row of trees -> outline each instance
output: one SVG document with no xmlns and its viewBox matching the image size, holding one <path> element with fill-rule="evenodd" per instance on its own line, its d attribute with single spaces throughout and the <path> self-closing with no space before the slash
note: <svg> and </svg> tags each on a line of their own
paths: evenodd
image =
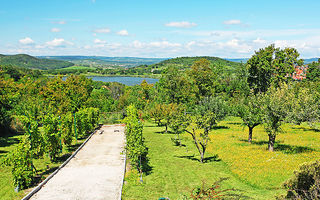
<svg viewBox="0 0 320 200">
<path fill-rule="evenodd" d="M 138 109 L 144 111 L 144 117 L 152 117 L 159 126 L 165 126 L 167 131 L 169 126 L 177 134 L 185 132 L 190 134 L 203 162 L 210 131 L 216 128 L 218 122 L 228 115 L 241 117 L 244 125 L 248 127 L 249 131 L 248 142 L 252 142 L 254 128 L 259 125 L 263 125 L 269 139 L 268 150 L 274 151 L 277 134 L 281 133 L 281 125 L 288 122 L 298 124 L 305 122 L 311 124 L 320 120 L 320 89 L 317 80 L 308 78 L 313 76 L 308 75 L 306 80 L 296 81 L 291 78 L 295 66 L 301 65 L 304 61 L 299 58 L 299 53 L 293 48 L 278 49 L 271 45 L 256 52 L 245 65 L 241 65 L 235 72 L 230 74 L 227 70 L 221 67 L 212 65 L 208 60 L 200 59 L 193 64 L 190 69 L 182 70 L 173 66 L 166 69 L 158 83 L 153 87 L 145 82 L 139 86 L 135 86 L 126 90 L 124 95 L 119 99 L 122 105 L 135 104 Z M 314 74 L 319 69 L 320 63 L 311 63 Z"/>
<path fill-rule="evenodd" d="M 24 135 L 14 151 L 8 154 L 3 163 L 11 167 L 15 185 L 21 189 L 28 187 L 32 182 L 37 171 L 33 163 L 35 159 L 39 159 L 46 155 L 50 158 L 51 162 L 56 162 L 57 158 L 63 153 L 63 149 L 69 149 L 78 138 L 83 138 L 98 125 L 99 117 L 99 113 L 100 107 L 104 107 L 109 103 L 108 100 L 103 101 L 96 105 L 93 100 L 96 96 L 97 91 L 109 90 L 97 83 L 95 84 L 90 80 L 85 77 L 77 76 L 71 76 L 64 80 L 60 77 L 52 78 L 34 78 L 27 75 L 19 77 L 15 82 L 4 70 L 0 76 L 0 83 L 4 90 L 1 90 L 1 111 L 4 115 L 1 121 L 1 133 L 12 132 L 22 132 Z M 112 98 L 110 93 L 110 99 Z"/>
</svg>

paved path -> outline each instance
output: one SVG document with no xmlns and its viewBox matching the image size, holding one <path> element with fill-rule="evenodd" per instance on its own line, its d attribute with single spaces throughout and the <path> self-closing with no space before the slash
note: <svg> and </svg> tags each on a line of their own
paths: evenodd
<svg viewBox="0 0 320 200">
<path fill-rule="evenodd" d="M 101 200 L 117 200 L 120 198 L 122 181 L 123 181 L 125 163 L 124 162 L 124 155 L 120 155 L 124 147 L 124 127 L 119 125 L 113 125 L 109 126 L 103 126 L 100 130 L 105 131 L 101 134 L 95 133 L 91 138 L 70 162 L 63 168 L 38 191 L 30 200 Z"/>
</svg>

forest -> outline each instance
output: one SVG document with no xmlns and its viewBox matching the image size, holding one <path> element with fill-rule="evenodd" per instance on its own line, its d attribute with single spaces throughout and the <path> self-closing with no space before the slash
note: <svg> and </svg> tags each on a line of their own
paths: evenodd
<svg viewBox="0 0 320 200">
<path fill-rule="evenodd" d="M 138 199 L 144 194 L 143 199 L 153 199 L 162 195 L 168 195 L 172 199 L 245 199 L 319 199 L 320 185 L 319 139 L 320 101 L 320 61 L 305 65 L 297 50 L 293 48 L 281 49 L 271 45 L 256 51 L 246 63 L 239 63 L 216 61 L 203 57 L 188 59 L 177 59 L 173 62 L 151 65 L 161 69 L 159 82 L 153 85 L 143 81 L 140 85 L 128 86 L 117 83 L 94 82 L 84 76 L 70 75 L 64 81 L 61 75 L 51 78 L 44 76 L 41 71 L 0 65 L 0 155 L 1 163 L 0 172 L 6 175 L 5 182 L 0 182 L 5 191 L 0 193 L 8 198 L 18 198 L 11 188 L 25 189 L 37 184 L 48 170 L 58 164 L 62 157 L 72 152 L 73 148 L 100 124 L 123 123 L 127 125 L 126 133 L 127 141 L 126 147 L 130 168 L 127 172 L 123 194 L 125 199 Z M 293 79 L 297 66 L 306 68 L 306 74 L 302 74 L 302 80 Z M 199 182 L 206 179 L 209 186 Z M 138 182 L 139 177 L 145 179 L 143 183 Z M 4 184 L 9 178 L 12 185 Z M 183 186 L 192 189 L 185 192 Z M 163 178 L 171 179 L 167 184 Z M 148 194 L 142 193 L 147 188 Z M 165 176 L 164 171 L 171 173 Z M 227 180 L 224 175 L 232 178 Z M 282 167 L 281 162 L 287 163 Z"/>
</svg>

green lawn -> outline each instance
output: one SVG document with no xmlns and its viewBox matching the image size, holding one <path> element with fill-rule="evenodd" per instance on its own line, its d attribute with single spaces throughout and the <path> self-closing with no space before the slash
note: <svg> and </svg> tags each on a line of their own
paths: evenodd
<svg viewBox="0 0 320 200">
<path fill-rule="evenodd" d="M 44 158 L 40 159 L 34 159 L 34 164 L 36 169 L 39 176 L 35 181 L 34 186 L 38 184 L 43 180 L 62 164 L 71 154 L 85 139 L 78 140 L 77 145 L 75 141 L 70 149 L 63 148 L 63 152 L 55 163 L 51 163 L 48 156 L 44 156 Z M 6 166 L 0 166 L 0 200 L 16 200 L 20 199 L 33 189 L 30 188 L 16 193 L 14 190 L 13 181 L 11 173 L 11 168 Z M 0 137 L 0 159 L 5 156 L 9 152 L 13 150 L 21 137 L 21 135 L 16 135 L 18 136 Z"/>
<path fill-rule="evenodd" d="M 216 154 L 221 161 L 212 160 L 202 164 L 198 161 L 199 157 L 195 147 L 188 135 L 184 134 L 182 142 L 185 146 L 181 147 L 175 146 L 171 139 L 176 137 L 172 134 L 163 134 L 164 127 L 157 127 L 151 123 L 146 123 L 144 129 L 144 135 L 146 139 L 146 144 L 149 149 L 149 163 L 151 170 L 148 175 L 144 175 L 143 180 L 143 184 L 139 183 L 137 176 L 133 170 L 127 170 L 123 194 L 124 199 L 157 199 L 160 197 L 168 197 L 171 199 L 181 199 L 181 195 L 186 193 L 196 186 L 200 186 L 203 180 L 210 185 L 221 177 L 227 177 L 230 179 L 222 183 L 222 188 L 233 188 L 242 190 L 244 194 L 254 199 L 274 199 L 275 196 L 284 192 L 281 188 L 282 183 L 289 178 L 302 162 L 315 160 L 320 158 L 320 140 L 319 133 L 312 130 L 306 126 L 296 126 L 287 124 L 283 126 L 284 133 L 277 136 L 276 152 L 267 152 L 267 135 L 264 131 L 262 126 L 256 127 L 253 133 L 253 144 L 249 145 L 247 139 L 248 130 L 240 125 L 242 119 L 230 117 L 219 124 L 219 129 L 214 130 L 210 134 L 211 141 L 206 152 L 205 157 L 210 158 L 214 158 Z"/>
</svg>

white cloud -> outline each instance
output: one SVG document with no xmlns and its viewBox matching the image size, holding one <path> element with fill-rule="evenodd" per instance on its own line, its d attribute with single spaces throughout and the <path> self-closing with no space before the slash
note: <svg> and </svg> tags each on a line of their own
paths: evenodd
<svg viewBox="0 0 320 200">
<path fill-rule="evenodd" d="M 267 42 L 268 41 L 261 39 L 259 36 L 257 39 L 253 40 L 253 43 L 260 44 L 266 44 Z"/>
<path fill-rule="evenodd" d="M 55 24 L 59 24 L 62 25 L 66 24 L 66 21 L 62 20 L 58 21 L 54 21 L 51 23 Z"/>
<path fill-rule="evenodd" d="M 112 31 L 108 28 L 99 28 L 101 29 L 97 29 L 92 32 L 99 33 L 109 33 Z"/>
<path fill-rule="evenodd" d="M 51 32 L 59 32 L 62 31 L 58 28 L 53 28 L 52 27 Z"/>
<path fill-rule="evenodd" d="M 69 42 L 62 38 L 56 38 L 51 41 L 46 42 L 46 45 L 50 47 L 65 47 L 67 45 L 73 45 L 73 43 Z"/>
<path fill-rule="evenodd" d="M 94 42 L 96 44 L 106 44 L 106 41 L 98 39 L 95 39 Z"/>
<path fill-rule="evenodd" d="M 35 43 L 34 42 L 31 38 L 27 37 L 25 38 L 19 40 L 19 41 L 21 44 L 28 45 Z"/>
<path fill-rule="evenodd" d="M 241 21 L 236 19 L 231 19 L 233 20 L 228 20 L 223 22 L 223 24 L 228 25 L 239 25 L 243 23 Z"/>
<path fill-rule="evenodd" d="M 120 31 L 116 33 L 119 35 L 124 36 L 128 36 L 129 34 L 127 30 L 120 30 Z"/>
<path fill-rule="evenodd" d="M 165 24 L 165 26 L 170 27 L 185 28 L 189 28 L 197 26 L 197 24 L 192 22 L 184 21 L 180 21 L 182 22 L 172 22 Z"/>
</svg>

